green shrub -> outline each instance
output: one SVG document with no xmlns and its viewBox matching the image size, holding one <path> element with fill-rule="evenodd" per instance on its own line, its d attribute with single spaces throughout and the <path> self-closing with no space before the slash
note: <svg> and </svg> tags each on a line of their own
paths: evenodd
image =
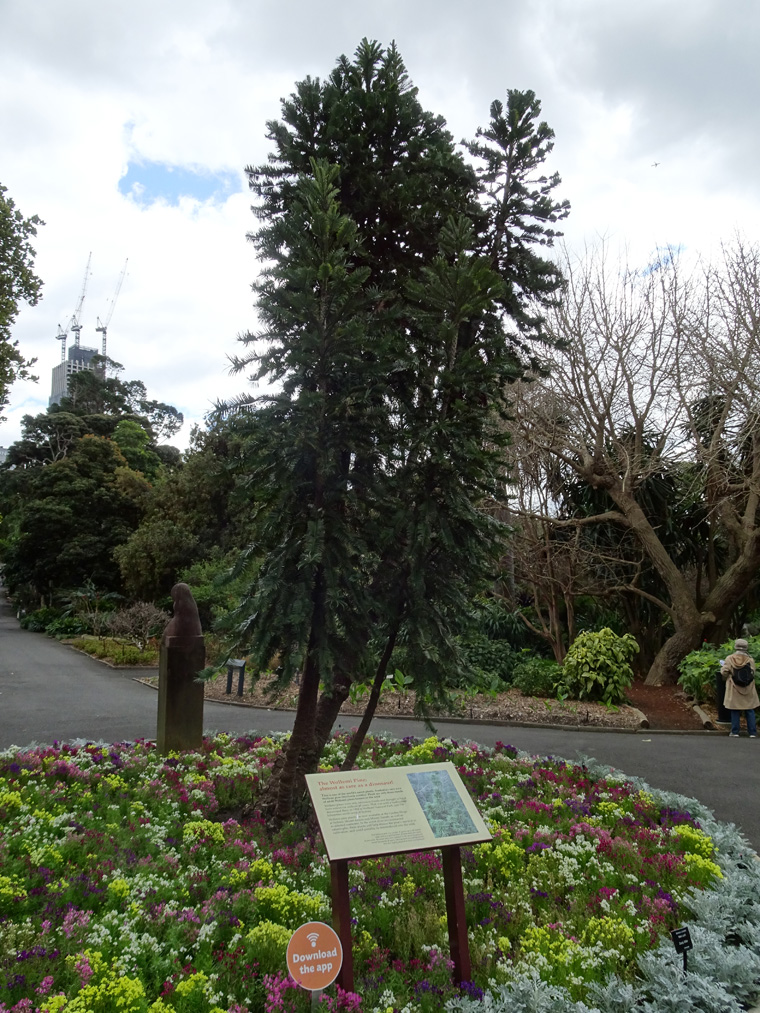
<svg viewBox="0 0 760 1013">
<path fill-rule="evenodd" d="M 681 674 L 677 683 L 682 686 L 687 695 L 694 697 L 697 703 L 702 703 L 715 696 L 715 677 L 720 668 L 720 660 L 726 657 L 725 653 L 721 654 L 719 648 L 714 645 L 703 643 L 701 648 L 688 654 L 678 665 L 678 669 Z"/>
<path fill-rule="evenodd" d="M 697 703 L 713 700 L 715 695 L 715 677 L 720 669 L 720 662 L 734 652 L 734 637 L 719 646 L 703 643 L 701 647 L 687 655 L 678 665 L 680 676 L 678 681 L 688 696 L 693 696 Z M 760 659 L 760 636 L 748 637 L 748 652 L 756 661 Z M 760 686 L 760 672 L 756 672 L 756 684 Z"/>
<path fill-rule="evenodd" d="M 158 657 L 158 651 L 150 647 L 143 651 L 132 644 L 126 644 L 112 638 L 108 638 L 100 640 L 80 638 L 72 641 L 72 646 L 102 660 L 106 660 L 117 665 L 152 665 L 157 663 Z"/>
<path fill-rule="evenodd" d="M 121 645 L 113 650 L 109 658 L 114 664 L 129 665 L 136 665 L 141 663 L 146 652 L 142 652 L 139 648 L 133 645 Z"/>
<path fill-rule="evenodd" d="M 90 631 L 87 622 L 81 617 L 73 615 L 69 615 L 54 619 L 54 620 L 46 625 L 45 630 L 46 634 L 52 637 L 63 637 L 68 638 L 77 636 Z"/>
<path fill-rule="evenodd" d="M 510 611 L 503 600 L 487 595 L 480 595 L 475 599 L 470 616 L 478 632 L 490 640 L 506 641 L 513 647 L 529 647 L 536 637 L 526 625 L 518 611 Z"/>
<path fill-rule="evenodd" d="M 34 632 L 44 632 L 49 624 L 60 618 L 62 614 L 59 609 L 51 607 L 43 607 L 21 617 L 19 621 L 22 628 Z"/>
<path fill-rule="evenodd" d="M 460 640 L 461 649 L 466 663 L 475 672 L 474 687 L 489 690 L 504 689 L 512 680 L 514 668 L 518 657 L 509 643 L 503 640 L 492 640 L 482 634 L 475 634 Z"/>
<path fill-rule="evenodd" d="M 524 658 L 518 661 L 515 667 L 513 677 L 513 685 L 519 689 L 525 696 L 552 697 L 556 695 L 556 686 L 561 677 L 561 668 L 554 660 L 535 656 L 528 651 L 523 651 Z"/>
<path fill-rule="evenodd" d="M 95 641 L 80 637 L 72 639 L 71 645 L 77 649 L 85 652 L 89 654 L 95 654 L 94 647 Z"/>
<path fill-rule="evenodd" d="M 239 560 L 239 552 L 233 551 L 223 556 L 214 555 L 210 558 L 196 563 L 180 572 L 178 579 L 189 584 L 198 609 L 203 631 L 210 630 L 218 620 L 237 606 L 250 585 L 252 573 L 259 564 L 253 560 L 251 566 L 234 578 L 229 575 L 233 567 Z"/>
<path fill-rule="evenodd" d="M 562 675 L 558 690 L 560 694 L 579 700 L 600 701 L 612 706 L 621 703 L 625 697 L 625 690 L 633 682 L 633 673 L 629 661 L 640 649 L 634 637 L 630 633 L 620 637 L 607 627 L 599 631 L 587 631 L 579 635 L 570 647 L 562 668 Z"/>
</svg>

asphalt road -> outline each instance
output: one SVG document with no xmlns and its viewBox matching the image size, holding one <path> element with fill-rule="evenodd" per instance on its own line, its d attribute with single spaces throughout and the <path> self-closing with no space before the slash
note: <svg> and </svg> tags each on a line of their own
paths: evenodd
<svg viewBox="0 0 760 1013">
<path fill-rule="evenodd" d="M 0 598 L 0 750 L 16 745 L 85 739 L 113 742 L 156 737 L 157 692 L 135 681 L 136 670 L 114 670 L 41 634 L 21 630 L 5 598 Z M 653 786 L 695 797 L 712 808 L 720 819 L 738 824 L 755 848 L 760 851 L 760 740 L 732 739 L 721 733 L 626 733 L 439 722 L 435 726 L 440 735 L 492 745 L 499 739 L 535 754 L 562 756 L 570 760 L 591 756 L 630 775 L 641 776 Z M 290 728 L 293 714 L 207 702 L 204 712 L 204 726 L 210 731 L 266 733 Z M 398 736 L 428 734 L 421 722 L 377 717 L 371 730 Z M 349 729 L 357 720 L 343 717 L 335 728 Z"/>
</svg>

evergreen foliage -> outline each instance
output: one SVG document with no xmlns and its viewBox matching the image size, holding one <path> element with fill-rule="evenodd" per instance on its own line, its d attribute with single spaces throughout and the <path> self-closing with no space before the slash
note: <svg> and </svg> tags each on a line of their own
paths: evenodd
<svg viewBox="0 0 760 1013">
<path fill-rule="evenodd" d="M 159 475 L 145 500 L 145 515 L 139 526 L 115 552 L 125 591 L 135 598 L 158 601 L 166 597 L 181 571 L 224 553 L 241 549 L 250 539 L 250 516 L 252 509 L 250 493 L 244 490 L 240 474 L 240 450 L 248 423 L 245 415 L 218 423 L 205 431 L 193 430 L 190 448 L 185 452 L 181 465 Z M 209 629 L 211 617 L 207 611 L 203 617 L 204 629 Z M 231 560 L 223 569 L 230 570 Z"/>
<path fill-rule="evenodd" d="M 36 215 L 26 219 L 17 208 L 13 200 L 7 196 L 7 188 L 0 183 L 0 413 L 8 403 L 9 388 L 16 378 L 30 378 L 29 368 L 37 360 L 26 360 L 18 348 L 18 343 L 11 340 L 11 328 L 17 316 L 20 302 L 34 306 L 40 298 L 42 283 L 33 270 L 35 251 L 30 245 L 39 225 L 44 224 Z"/>
<path fill-rule="evenodd" d="M 678 683 L 688 695 L 694 697 L 698 704 L 714 698 L 715 692 L 715 679 L 721 668 L 721 663 L 726 657 L 734 652 L 734 639 L 732 638 L 719 645 L 703 643 L 700 649 L 689 653 L 678 665 L 679 674 Z M 760 636 L 748 636 L 748 653 L 754 659 L 760 659 Z M 755 679 L 756 685 L 760 685 L 760 672 L 756 672 Z"/>
<path fill-rule="evenodd" d="M 493 267 L 506 282 L 500 303 L 523 350 L 530 350 L 529 341 L 545 341 L 541 308 L 542 301 L 553 299 L 563 284 L 558 266 L 535 250 L 535 246 L 549 246 L 561 233 L 550 227 L 569 215 L 570 201 L 555 202 L 552 192 L 561 182 L 559 174 L 538 175 L 554 146 L 554 131 L 544 122 L 536 122 L 542 108 L 533 91 L 509 89 L 507 93 L 507 108 L 497 99 L 491 104 L 489 127 L 477 130 L 476 139 L 466 145 L 471 155 L 483 163 L 479 171 L 479 181 L 487 212 L 482 241 Z"/>
<path fill-rule="evenodd" d="M 23 417 L 22 438 L 10 447 L 6 463 L 0 470 L 0 551 L 8 587 L 21 607 L 37 604 L 42 596 L 51 602 L 82 586 L 113 594 L 124 589 L 116 554 L 140 525 L 152 500 L 154 485 L 161 485 L 178 464 L 179 450 L 162 457 L 154 443 L 159 433 L 177 432 L 183 417 L 173 406 L 149 400 L 142 381 L 123 382 L 115 376 L 121 365 L 104 359 L 103 369 L 82 371 L 71 378 L 69 395 L 40 415 Z M 155 567 L 131 557 L 138 595 L 147 582 L 150 592 L 156 587 Z M 178 561 L 170 551 L 170 563 L 187 566 L 187 535 L 170 531 L 172 549 L 178 540 L 184 553 Z M 167 591 L 176 578 L 176 569 L 168 580 Z M 147 570 L 152 580 L 137 578 Z M 166 564 L 157 566 L 162 577 Z"/>
<path fill-rule="evenodd" d="M 402 644 L 419 701 L 441 696 L 464 662 L 455 636 L 473 597 L 494 573 L 503 528 L 483 507 L 506 480 L 500 468 L 508 385 L 530 362 L 530 344 L 541 337 L 541 306 L 554 298 L 562 283 L 557 270 L 530 248 L 553 240 L 550 224 L 567 214 L 567 206 L 550 200 L 559 177 L 531 183 L 534 171 L 551 148 L 551 130 L 534 122 L 541 108 L 532 93 L 509 93 L 508 119 L 494 103 L 491 126 L 471 150 L 486 166 L 478 173 L 456 151 L 442 119 L 422 110 L 397 50 L 363 40 L 352 61 L 342 56 L 326 81 L 307 78 L 282 105 L 282 120 L 268 125 L 274 151 L 266 165 L 248 170 L 262 228 L 252 237 L 265 269 L 255 285 L 262 332 L 242 337 L 248 349 L 233 365 L 277 386 L 277 392 L 258 398 L 246 395 L 224 409 L 251 407 L 247 466 L 259 509 L 254 551 L 263 557 L 255 582 L 227 626 L 233 649 L 249 651 L 262 669 L 278 654 L 282 682 L 302 672 L 298 713 L 284 771 L 272 781 L 278 818 L 289 818 L 296 773 L 313 768 L 335 713 L 354 682 L 374 677 L 370 714 L 396 644 Z M 317 707 L 318 683 L 326 689 Z"/>
<path fill-rule="evenodd" d="M 118 569 L 113 558 L 113 551 L 136 527 L 142 514 L 142 502 L 149 485 L 144 478 L 131 470 L 115 443 L 102 437 L 88 435 L 79 439 L 65 458 L 43 467 L 4 473 L 2 493 L 13 505 L 13 512 L 4 520 L 11 533 L 3 549 L 4 574 L 10 591 L 18 595 L 20 603 L 52 595 L 56 590 L 78 588 L 90 579 L 99 588 L 111 591 L 119 589 Z"/>
<path fill-rule="evenodd" d="M 257 535 L 257 551 L 265 555 L 250 602 L 245 601 L 236 619 L 238 634 L 262 669 L 283 647 L 283 679 L 289 679 L 303 666 L 308 646 L 319 672 L 330 672 L 357 626 L 345 609 L 357 609 L 364 543 L 352 520 L 360 508 L 358 494 L 363 484 L 358 468 L 377 453 L 378 430 L 371 406 L 376 378 L 365 341 L 363 288 L 370 271 L 352 264 L 358 240 L 356 226 L 337 209 L 336 168 L 314 162 L 313 177 L 303 177 L 289 215 L 276 221 L 260 238 L 262 258 L 271 263 L 257 284 L 259 313 L 270 345 L 260 358 L 259 374 L 282 381 L 281 391 L 267 397 L 255 415 L 249 439 L 251 475 L 263 521 Z"/>
</svg>

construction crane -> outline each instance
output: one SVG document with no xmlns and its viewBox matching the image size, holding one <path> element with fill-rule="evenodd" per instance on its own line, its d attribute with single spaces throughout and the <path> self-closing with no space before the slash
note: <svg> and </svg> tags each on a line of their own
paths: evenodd
<svg viewBox="0 0 760 1013">
<path fill-rule="evenodd" d="M 75 335 L 75 347 L 79 347 L 81 327 L 80 319 L 88 281 L 90 275 L 91 253 L 90 251 L 87 263 L 80 297 L 75 311 L 65 330 L 64 330 L 59 323 L 56 338 L 62 342 L 61 361 L 65 361 L 66 353 L 66 344 L 69 330 L 73 331 Z"/>
<path fill-rule="evenodd" d="M 103 323 L 98 316 L 97 320 L 97 325 L 95 331 L 102 334 L 102 356 L 105 360 L 106 355 L 107 329 L 114 311 L 115 305 L 118 297 L 126 274 L 128 262 L 127 258 L 118 280 L 114 294 L 111 300 L 110 305 L 105 321 Z"/>
<path fill-rule="evenodd" d="M 61 362 L 65 361 L 66 355 L 66 345 L 68 334 L 68 328 L 64 331 L 60 324 L 58 326 L 58 332 L 56 336 L 57 340 L 62 341 L 61 352 Z"/>
</svg>

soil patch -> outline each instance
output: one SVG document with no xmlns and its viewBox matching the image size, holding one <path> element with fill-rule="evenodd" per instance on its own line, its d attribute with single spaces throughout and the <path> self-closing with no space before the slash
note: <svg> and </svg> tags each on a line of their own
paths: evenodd
<svg viewBox="0 0 760 1013">
<path fill-rule="evenodd" d="M 698 730 L 702 728 L 702 721 L 693 709 L 691 701 L 687 699 L 682 689 L 675 685 L 654 687 L 645 685 L 643 681 L 636 680 L 627 691 L 627 696 L 630 702 L 647 716 L 651 729 L 668 730 Z"/>
</svg>

